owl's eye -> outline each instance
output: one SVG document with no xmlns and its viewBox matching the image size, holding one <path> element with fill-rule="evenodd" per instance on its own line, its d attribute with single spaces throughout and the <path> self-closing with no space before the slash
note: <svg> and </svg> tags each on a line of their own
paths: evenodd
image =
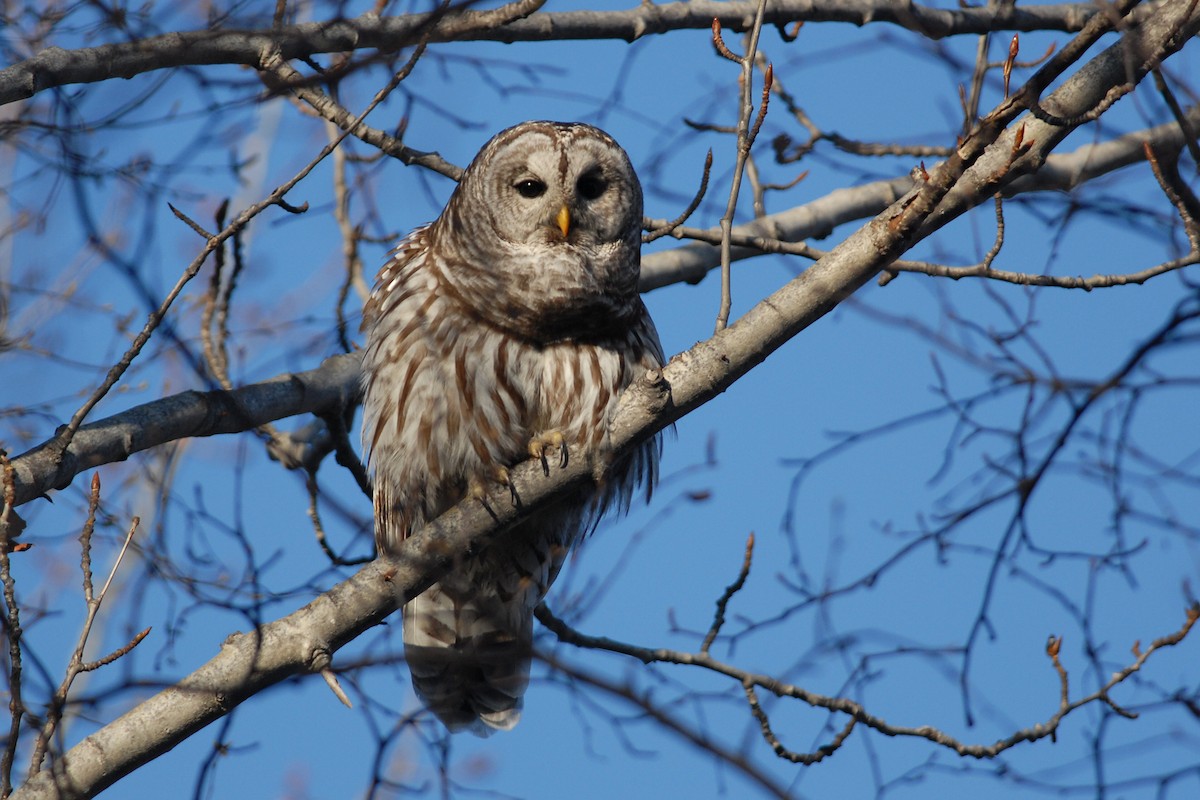
<svg viewBox="0 0 1200 800">
<path fill-rule="evenodd" d="M 577 191 L 581 197 L 587 200 L 594 200 L 601 196 L 608 187 L 607 181 L 598 173 L 592 172 L 584 175 L 577 181 Z"/>
<path fill-rule="evenodd" d="M 515 184 L 515 188 L 520 195 L 526 198 L 532 199 L 541 196 L 546 190 L 546 184 L 536 179 L 524 179 Z"/>
</svg>

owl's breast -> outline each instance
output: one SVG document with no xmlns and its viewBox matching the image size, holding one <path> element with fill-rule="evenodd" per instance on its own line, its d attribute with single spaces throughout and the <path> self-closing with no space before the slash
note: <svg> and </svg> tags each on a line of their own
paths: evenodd
<svg viewBox="0 0 1200 800">
<path fill-rule="evenodd" d="M 433 266 L 423 254 L 383 270 L 372 303 L 363 362 L 364 413 L 363 442 L 377 485 L 382 484 L 407 534 L 461 500 L 472 482 L 492 478 L 498 469 L 526 460 L 530 439 L 552 432 L 561 433 L 575 453 L 601 446 L 619 395 L 644 366 L 658 364 L 657 341 L 643 305 L 635 295 L 630 303 L 581 288 L 578 281 L 554 289 L 550 283 L 522 298 L 497 291 L 487 303 L 474 303 L 461 282 L 445 280 L 450 265 Z"/>
<path fill-rule="evenodd" d="M 638 293 L 639 263 L 637 251 L 620 242 L 584 246 L 565 242 L 508 242 L 489 258 L 476 252 L 439 265 L 439 277 L 448 293 L 458 300 L 467 314 L 474 315 L 514 335 L 542 345 L 569 339 L 613 338 L 622 335 L 640 308 Z"/>
</svg>

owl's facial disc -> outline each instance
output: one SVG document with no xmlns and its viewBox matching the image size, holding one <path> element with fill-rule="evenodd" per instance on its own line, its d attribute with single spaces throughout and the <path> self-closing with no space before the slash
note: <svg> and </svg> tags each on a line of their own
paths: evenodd
<svg viewBox="0 0 1200 800">
<path fill-rule="evenodd" d="M 640 222 L 640 210 L 630 208 L 641 196 L 626 174 L 632 175 L 623 153 L 605 140 L 567 135 L 560 131 L 526 130 L 497 148 L 487 187 L 479 186 L 500 238 L 519 246 L 552 247 L 567 246 L 570 251 L 596 252 L 597 248 L 607 248 L 625 240 L 630 218 Z"/>
<path fill-rule="evenodd" d="M 454 255 L 441 271 L 441 279 L 476 312 L 503 329 L 540 341 L 618 331 L 640 307 L 637 298 L 641 240 L 642 191 L 626 153 L 605 133 L 586 125 L 531 121 L 501 132 L 486 145 L 467 170 L 445 211 L 431 229 L 431 236 Z"/>
</svg>

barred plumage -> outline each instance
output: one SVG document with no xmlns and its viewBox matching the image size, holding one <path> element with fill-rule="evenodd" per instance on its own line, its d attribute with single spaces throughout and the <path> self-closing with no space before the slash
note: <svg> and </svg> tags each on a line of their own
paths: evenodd
<svg viewBox="0 0 1200 800">
<path fill-rule="evenodd" d="M 604 447 L 609 417 L 622 390 L 647 369 L 663 363 L 657 333 L 636 291 L 640 264 L 641 188 L 624 152 L 606 133 L 582 124 L 531 122 L 500 132 L 476 156 L 439 219 L 407 236 L 381 271 L 365 312 L 363 441 L 374 476 L 376 535 L 380 552 L 394 552 L 411 533 L 529 454 L 531 445 L 562 441 L 570 454 Z M 483 733 L 516 725 L 528 676 L 533 610 L 556 576 L 571 545 L 598 515 L 614 504 L 626 505 L 637 486 L 652 487 L 659 445 L 653 440 L 612 468 L 602 491 L 578 493 L 534 515 L 478 556 L 465 560 L 438 584 L 408 604 L 403 612 L 406 655 L 418 694 L 452 731 L 464 728 Z"/>
</svg>

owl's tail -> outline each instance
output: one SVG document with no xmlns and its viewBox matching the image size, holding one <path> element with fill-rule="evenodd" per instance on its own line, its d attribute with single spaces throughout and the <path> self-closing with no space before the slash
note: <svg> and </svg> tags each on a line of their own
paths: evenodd
<svg viewBox="0 0 1200 800">
<path fill-rule="evenodd" d="M 466 730 L 484 737 L 497 730 L 510 730 L 518 723 L 529 678 L 533 610 L 522 603 L 489 602 L 477 595 L 467 598 L 442 585 L 435 585 L 404 607 L 405 654 L 417 695 L 451 732 Z"/>
</svg>

